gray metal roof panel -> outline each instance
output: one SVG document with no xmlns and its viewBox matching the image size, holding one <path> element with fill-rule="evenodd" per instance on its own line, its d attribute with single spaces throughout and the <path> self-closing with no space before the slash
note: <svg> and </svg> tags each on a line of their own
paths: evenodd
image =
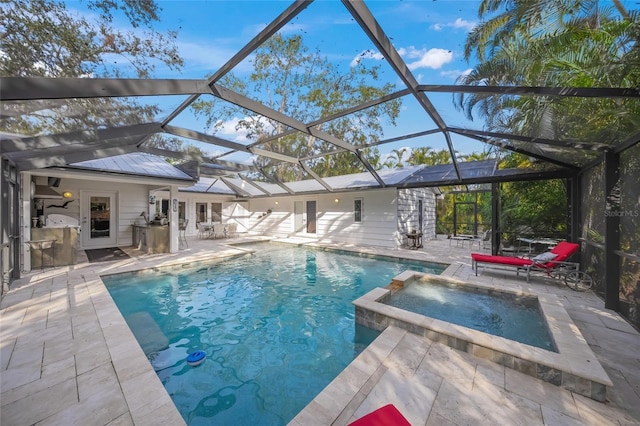
<svg viewBox="0 0 640 426">
<path fill-rule="evenodd" d="M 159 177 L 192 180 L 190 176 L 173 166 L 160 157 L 147 153 L 135 152 L 111 157 L 74 163 L 70 165 L 72 167 L 95 170 L 136 175 L 141 175 L 153 177 Z"/>
<path fill-rule="evenodd" d="M 403 184 L 422 183 L 436 183 L 442 181 L 446 181 L 457 180 L 457 175 L 453 163 L 426 167 L 401 181 Z M 468 162 L 460 162 L 458 165 L 462 179 L 476 179 L 482 177 L 488 177 L 493 176 L 497 167 L 498 160 L 493 159 L 491 160 L 484 160 Z"/>
<path fill-rule="evenodd" d="M 183 192 L 204 193 L 218 194 L 231 195 L 235 195 L 235 192 L 228 187 L 222 180 L 214 178 L 204 177 L 200 177 L 198 181 L 194 185 L 190 186 L 180 187 L 179 191 Z"/>
</svg>

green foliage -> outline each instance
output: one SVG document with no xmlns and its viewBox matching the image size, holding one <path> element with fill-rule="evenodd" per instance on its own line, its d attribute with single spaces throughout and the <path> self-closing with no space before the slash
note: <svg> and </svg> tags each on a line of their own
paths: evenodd
<svg viewBox="0 0 640 426">
<path fill-rule="evenodd" d="M 596 1 L 484 0 L 479 13 L 484 22 L 474 29 L 467 42 L 465 53 L 468 59 L 474 50 L 481 62 L 467 75 L 460 79 L 460 83 L 474 85 L 502 85 L 564 87 L 638 87 L 640 83 L 640 16 L 637 11 L 627 12 L 617 1 L 614 8 L 602 5 Z M 490 130 L 538 138 L 573 140 L 606 143 L 615 143 L 623 140 L 640 127 L 640 103 L 634 98 L 602 98 L 507 96 L 483 94 L 456 94 L 453 102 L 471 118 L 475 115 L 485 118 Z M 580 165 L 584 164 L 593 158 L 593 152 L 541 148 L 550 157 Z M 538 148 L 520 142 L 520 147 L 534 151 Z"/>
<path fill-rule="evenodd" d="M 49 0 L 10 0 L 0 3 L 0 37 L 2 41 L 2 54 L 0 58 L 0 76 L 53 77 L 128 77 L 149 78 L 160 63 L 174 70 L 180 69 L 183 64 L 175 45 L 176 32 L 161 34 L 151 29 L 151 24 L 158 21 L 158 5 L 153 1 L 142 2 L 131 0 L 119 2 L 104 0 L 92 0 L 87 2 L 89 9 L 99 12 L 96 22 L 67 8 L 68 3 Z M 133 99 L 96 98 L 92 99 L 74 99 L 63 101 L 35 101 L 29 103 L 30 114 L 4 119 L 0 125 L 0 130 L 24 134 L 56 133 L 115 126 L 151 121 L 158 111 L 156 105 L 140 105 Z M 123 14 L 134 29 L 144 26 L 144 30 L 124 31 L 112 23 L 117 14 Z M 20 112 L 21 105 L 11 104 L 6 107 Z"/>
<path fill-rule="evenodd" d="M 283 37 L 277 33 L 255 52 L 252 73 L 244 79 L 232 74 L 222 79 L 218 84 L 250 97 L 277 111 L 288 115 L 303 123 L 307 123 L 370 100 L 378 98 L 393 91 L 395 86 L 388 83 L 380 87 L 373 85 L 378 78 L 379 66 L 368 67 L 361 63 L 344 73 L 317 52 L 310 52 L 301 36 Z M 323 153 L 339 151 L 334 144 L 318 140 L 302 132 L 291 132 L 277 139 L 271 138 L 290 129 L 278 122 L 228 105 L 214 98 L 200 100 L 192 105 L 195 113 L 206 119 L 205 131 L 216 130 L 227 121 L 240 118 L 235 128 L 246 133 L 248 138 L 260 148 L 299 158 L 312 157 L 305 162 L 315 172 L 323 176 L 339 175 L 362 170 L 362 164 L 356 155 L 344 152 L 336 155 L 322 155 Z M 318 129 L 357 147 L 380 140 L 385 122 L 394 124 L 400 109 L 400 100 L 393 100 L 317 126 Z M 268 168 L 273 171 L 273 176 L 286 181 L 305 178 L 306 173 L 296 164 L 282 164 L 277 160 L 260 156 L 256 161 L 258 166 Z M 366 157 L 376 160 L 377 149 L 367 149 Z"/>
</svg>

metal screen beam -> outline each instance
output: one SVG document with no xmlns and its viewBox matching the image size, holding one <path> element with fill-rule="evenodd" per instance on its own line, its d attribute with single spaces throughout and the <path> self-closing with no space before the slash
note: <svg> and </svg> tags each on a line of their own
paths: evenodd
<svg viewBox="0 0 640 426">
<path fill-rule="evenodd" d="M 611 148 L 611 147 L 604 144 L 590 143 L 586 143 L 574 141 L 565 141 L 542 138 L 534 138 L 525 136 L 477 130 L 471 130 L 455 128 L 449 128 L 450 131 L 459 134 L 467 136 L 485 136 L 497 138 L 508 139 L 535 144 L 541 144 L 561 147 L 575 149 L 581 149 L 595 151 L 604 151 Z"/>
<path fill-rule="evenodd" d="M 252 180 L 240 174 L 236 175 L 242 180 L 247 183 L 251 185 L 263 193 L 269 196 L 273 195 L 272 194 L 271 192 L 263 188 L 256 183 Z"/>
<path fill-rule="evenodd" d="M 192 161 L 203 162 L 207 160 L 200 155 L 183 152 L 168 150 L 146 146 L 138 146 L 138 151 L 147 153 L 159 156 L 164 157 L 179 159 L 188 161 Z"/>
<path fill-rule="evenodd" d="M 56 155 L 51 155 L 33 156 L 15 161 L 18 168 L 22 171 L 58 166 L 63 167 L 73 163 L 91 160 L 130 153 L 138 150 L 134 142 L 115 147 L 103 148 L 88 147 L 86 150 L 76 149 L 72 152 Z"/>
<path fill-rule="evenodd" d="M 391 66 L 414 96 L 418 102 L 431 118 L 445 136 L 452 161 L 458 178 L 461 179 L 460 171 L 452 142 L 448 133 L 446 124 L 436 109 L 426 95 L 418 89 L 419 84 L 385 33 L 367 7 L 364 2 L 356 1 L 342 0 L 343 4 L 370 39 L 377 47 Z"/>
<path fill-rule="evenodd" d="M 365 147 L 371 147 L 385 144 L 404 140 L 411 139 L 418 137 L 437 133 L 441 133 L 441 130 L 437 129 L 433 129 L 431 130 L 423 131 L 392 138 L 387 139 L 365 145 Z"/>
<path fill-rule="evenodd" d="M 124 97 L 137 96 L 179 95 L 190 94 L 202 94 L 209 93 L 208 82 L 204 80 L 164 79 L 126 79 L 104 78 L 66 78 L 26 77 L 1 77 L 0 82 L 3 101 L 84 98 Z"/>
<path fill-rule="evenodd" d="M 296 193 L 293 191 L 284 184 L 274 177 L 269 174 L 262 167 L 260 168 L 259 169 L 260 173 L 268 180 L 274 184 L 278 185 L 280 187 L 292 196 Z"/>
<path fill-rule="evenodd" d="M 255 166 L 229 161 L 214 159 L 206 159 L 206 162 L 217 165 L 229 171 L 236 172 L 254 171 L 254 172 L 258 171 Z"/>
<path fill-rule="evenodd" d="M 220 180 L 228 187 L 238 195 L 242 197 L 251 197 L 251 194 L 234 184 L 224 177 L 220 177 Z"/>
<path fill-rule="evenodd" d="M 211 90 L 214 95 L 229 102 L 273 120 L 312 136 L 353 152 L 356 148 L 352 145 L 337 138 L 331 135 L 314 128 L 308 126 L 304 123 L 242 95 L 218 85 L 212 85 Z"/>
<path fill-rule="evenodd" d="M 530 157 L 553 164 L 563 167 L 572 169 L 577 170 L 581 168 L 577 166 L 558 160 L 541 155 L 527 150 L 515 147 L 505 142 L 498 141 L 485 138 L 480 136 L 474 135 L 463 135 L 465 136 L 479 141 L 488 144 L 514 152 L 529 156 Z"/>
<path fill-rule="evenodd" d="M 640 143 L 640 131 L 632 135 L 631 135 L 631 136 L 621 144 L 619 146 L 615 147 L 614 152 L 619 154 L 620 153 L 630 148 L 639 143 Z"/>
<path fill-rule="evenodd" d="M 167 125 L 163 126 L 163 128 L 166 133 L 198 141 L 244 152 L 250 152 L 247 146 L 211 135 L 175 126 Z"/>
<path fill-rule="evenodd" d="M 270 158 L 289 163 L 297 164 L 300 162 L 297 158 L 278 153 L 257 148 L 252 148 L 251 151 L 254 154 L 265 157 Z"/>
<path fill-rule="evenodd" d="M 272 21 L 240 50 L 215 73 L 206 81 L 209 85 L 216 82 L 254 51 L 269 38 L 294 18 L 302 11 L 312 3 L 308 0 L 297 0 Z M 192 95 L 186 100 L 161 123 L 165 125 L 169 123 L 197 99 L 200 95 Z"/>
<path fill-rule="evenodd" d="M 310 168 L 307 166 L 301 161 L 300 160 L 299 164 L 303 169 L 304 170 L 326 189 L 330 192 L 333 192 L 333 189 L 317 174 Z"/>
<path fill-rule="evenodd" d="M 382 188 L 385 188 L 386 186 L 385 182 L 381 179 L 377 172 L 369 162 L 363 155 L 360 150 L 358 150 L 354 153 L 367 169 L 369 172 L 379 184 Z"/>
<path fill-rule="evenodd" d="M 57 147 L 65 145 L 72 145 L 75 147 L 69 149 L 77 149 L 77 145 L 101 141 L 133 137 L 155 133 L 161 133 L 162 129 L 158 123 L 143 124 L 96 130 L 90 130 L 61 134 L 40 136 L 28 138 L 20 138 L 0 140 L 0 152 L 4 153 L 8 152 L 23 151 Z"/>
<path fill-rule="evenodd" d="M 604 98 L 619 98 L 640 97 L 640 89 L 636 88 L 593 88 L 571 87 L 532 87 L 510 86 L 485 86 L 463 85 L 419 85 L 418 90 L 425 92 L 450 93 L 472 93 L 506 95 L 520 95 L 539 96 L 562 97 Z"/>
</svg>

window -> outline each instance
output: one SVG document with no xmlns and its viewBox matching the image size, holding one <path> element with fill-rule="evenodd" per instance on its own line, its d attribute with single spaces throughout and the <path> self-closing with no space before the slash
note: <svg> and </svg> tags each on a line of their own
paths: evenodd
<svg viewBox="0 0 640 426">
<path fill-rule="evenodd" d="M 180 221 L 184 221 L 186 218 L 186 205 L 184 201 L 180 201 L 178 204 L 178 218 Z"/>
<path fill-rule="evenodd" d="M 222 203 L 211 203 L 211 221 L 214 222 L 222 222 Z"/>
<path fill-rule="evenodd" d="M 354 222 L 359 223 L 363 222 L 362 221 L 362 199 L 355 199 L 354 202 Z"/>
<path fill-rule="evenodd" d="M 203 222 L 207 222 L 207 203 L 196 203 L 196 223 Z"/>
</svg>

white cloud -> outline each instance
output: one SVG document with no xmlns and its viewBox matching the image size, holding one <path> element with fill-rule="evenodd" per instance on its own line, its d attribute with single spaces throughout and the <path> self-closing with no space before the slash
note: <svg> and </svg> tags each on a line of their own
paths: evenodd
<svg viewBox="0 0 640 426">
<path fill-rule="evenodd" d="M 216 70 L 235 54 L 234 48 L 225 49 L 208 42 L 179 41 L 177 44 L 178 52 L 184 58 L 185 67 L 203 69 L 212 72 Z"/>
<path fill-rule="evenodd" d="M 439 69 L 445 64 L 450 63 L 453 59 L 453 53 L 449 50 L 434 48 L 428 50 L 424 49 L 416 49 L 412 46 L 406 49 L 402 48 L 398 49 L 399 54 L 409 60 L 407 63 L 408 69 L 413 70 L 423 68 Z M 410 60 L 415 59 L 417 60 L 410 61 Z"/>
<path fill-rule="evenodd" d="M 379 52 L 378 52 L 371 50 L 365 50 L 359 54 L 354 57 L 351 62 L 350 65 L 352 67 L 356 66 L 364 59 L 383 60 L 384 56 Z"/>
<path fill-rule="evenodd" d="M 244 144 L 251 142 L 247 137 L 248 132 L 242 128 L 237 129 L 238 124 L 240 119 L 235 117 L 228 121 L 218 121 L 215 125 L 213 130 L 217 136 L 221 137 L 225 139 Z"/>
<path fill-rule="evenodd" d="M 449 78 L 456 80 L 462 76 L 467 75 L 471 70 L 472 69 L 468 69 L 463 71 L 457 70 L 441 71 L 440 74 L 441 76 Z"/>
<path fill-rule="evenodd" d="M 449 25 L 453 27 L 454 28 L 462 28 L 468 30 L 466 31 L 471 31 L 476 26 L 475 22 L 468 21 L 461 18 L 457 18 L 455 22 Z"/>
<path fill-rule="evenodd" d="M 446 28 L 463 29 L 467 31 L 471 31 L 477 25 L 476 22 L 468 21 L 458 17 L 455 21 L 442 24 L 443 23 L 437 23 L 432 25 L 431 28 L 436 31 L 441 31 Z"/>
<path fill-rule="evenodd" d="M 264 118 L 252 117 L 239 118 L 235 117 L 233 119 L 226 121 L 218 121 L 211 130 L 218 136 L 225 139 L 239 143 L 244 144 L 250 143 L 255 141 L 248 138 L 248 131 L 242 127 L 238 127 L 238 125 L 241 120 L 246 121 L 262 121 L 264 130 L 268 132 L 274 129 L 270 122 Z"/>
</svg>

